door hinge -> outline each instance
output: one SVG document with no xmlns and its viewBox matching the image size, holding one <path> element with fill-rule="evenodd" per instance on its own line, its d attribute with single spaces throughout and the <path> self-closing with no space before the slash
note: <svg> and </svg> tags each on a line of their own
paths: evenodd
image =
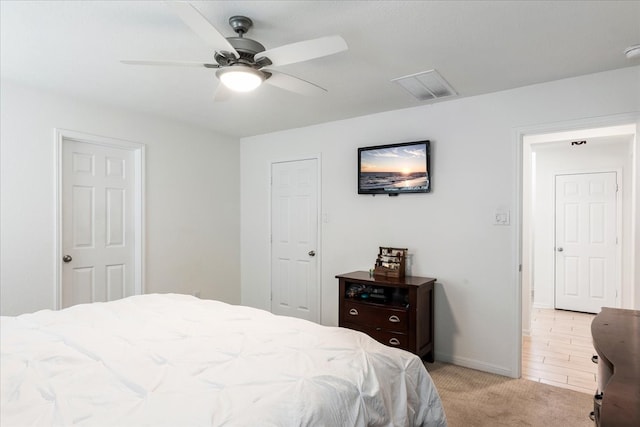
<svg viewBox="0 0 640 427">
<path fill-rule="evenodd" d="M 518 271 L 521 272 L 522 272 L 522 264 L 519 264 Z"/>
</svg>

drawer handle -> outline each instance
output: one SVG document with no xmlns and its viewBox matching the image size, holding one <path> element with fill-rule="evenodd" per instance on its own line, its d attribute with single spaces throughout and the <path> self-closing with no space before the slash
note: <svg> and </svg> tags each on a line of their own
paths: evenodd
<svg viewBox="0 0 640 427">
<path fill-rule="evenodd" d="M 399 317 L 395 315 L 391 315 L 388 320 L 393 323 L 399 323 L 400 321 Z"/>
<path fill-rule="evenodd" d="M 357 310 L 358 309 L 352 308 L 349 310 L 349 314 L 352 315 L 357 316 L 359 314 Z"/>
<path fill-rule="evenodd" d="M 389 344 L 394 345 L 399 345 L 400 343 L 400 341 L 396 338 L 392 338 L 389 340 Z"/>
<path fill-rule="evenodd" d="M 596 364 L 598 364 L 598 355 L 593 355 L 591 359 L 592 362 Z"/>
</svg>

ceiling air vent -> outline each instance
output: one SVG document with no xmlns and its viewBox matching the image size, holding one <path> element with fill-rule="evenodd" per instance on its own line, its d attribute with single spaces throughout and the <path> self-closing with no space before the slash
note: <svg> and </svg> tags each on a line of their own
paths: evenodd
<svg viewBox="0 0 640 427">
<path fill-rule="evenodd" d="M 457 93 L 441 75 L 435 69 L 390 80 L 397 83 L 417 99 L 421 101 L 425 101 L 449 97 L 457 95 Z"/>
</svg>

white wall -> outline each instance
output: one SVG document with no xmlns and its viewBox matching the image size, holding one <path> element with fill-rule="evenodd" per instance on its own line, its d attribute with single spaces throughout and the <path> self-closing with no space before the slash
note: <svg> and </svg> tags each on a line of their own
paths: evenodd
<svg viewBox="0 0 640 427">
<path fill-rule="evenodd" d="M 620 260 L 622 291 L 620 307 L 634 308 L 634 291 L 631 280 L 632 244 L 631 190 L 633 186 L 631 150 L 633 135 L 595 138 L 587 138 L 587 144 L 579 146 L 571 146 L 569 141 L 545 144 L 536 144 L 532 149 L 535 154 L 535 168 L 536 172 L 533 241 L 533 271 L 534 307 L 547 308 L 554 308 L 554 289 L 555 277 L 554 262 L 555 258 L 554 225 L 554 200 L 555 175 L 559 173 L 574 173 L 588 171 L 618 171 L 623 175 L 619 178 L 621 194 L 622 215 L 621 233 L 619 237 L 620 244 L 624 247 L 624 257 Z"/>
<path fill-rule="evenodd" d="M 8 81 L 2 81 L 1 100 L 1 164 L 1 195 L 0 310 L 3 315 L 11 315 L 54 307 L 54 127 L 146 144 L 146 292 L 201 293 L 202 298 L 213 298 L 232 303 L 240 302 L 239 273 L 239 149 L 237 139 L 219 135 L 207 130 L 140 113 L 129 112 L 27 88 Z"/>
<path fill-rule="evenodd" d="M 520 348 L 520 301 L 518 274 L 518 233 L 516 209 L 518 202 L 518 128 L 640 110 L 640 66 L 480 96 L 461 99 L 248 138 L 241 139 L 241 275 L 243 304 L 268 309 L 270 305 L 269 260 L 269 163 L 276 161 L 320 154 L 322 161 L 322 211 L 329 221 L 322 224 L 320 256 L 322 285 L 322 323 L 336 326 L 338 318 L 337 274 L 371 267 L 379 245 L 407 247 L 413 256 L 412 275 L 437 277 L 436 300 L 436 358 L 506 375 L 518 375 Z M 360 146 L 424 139 L 432 140 L 433 193 L 427 194 L 403 195 L 395 198 L 358 195 L 356 191 L 356 149 Z M 512 214 L 512 226 L 492 225 L 495 209 L 508 208 Z"/>
</svg>

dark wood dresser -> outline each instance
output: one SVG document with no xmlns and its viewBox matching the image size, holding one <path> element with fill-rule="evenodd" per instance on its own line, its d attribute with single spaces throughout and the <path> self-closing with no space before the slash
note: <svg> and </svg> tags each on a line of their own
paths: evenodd
<svg viewBox="0 0 640 427">
<path fill-rule="evenodd" d="M 434 362 L 434 284 L 437 279 L 424 277 L 408 276 L 400 278 L 377 276 L 365 271 L 358 271 L 335 276 L 339 279 L 339 326 L 364 332 L 383 344 L 404 349 L 413 353 L 430 362 Z"/>
<path fill-rule="evenodd" d="M 603 307 L 602 311 L 592 320 L 591 329 L 594 347 L 598 355 L 598 390 L 594 398 L 594 408 L 593 417 L 597 426 L 610 427 L 640 426 L 640 311 L 618 309 Z"/>
</svg>

